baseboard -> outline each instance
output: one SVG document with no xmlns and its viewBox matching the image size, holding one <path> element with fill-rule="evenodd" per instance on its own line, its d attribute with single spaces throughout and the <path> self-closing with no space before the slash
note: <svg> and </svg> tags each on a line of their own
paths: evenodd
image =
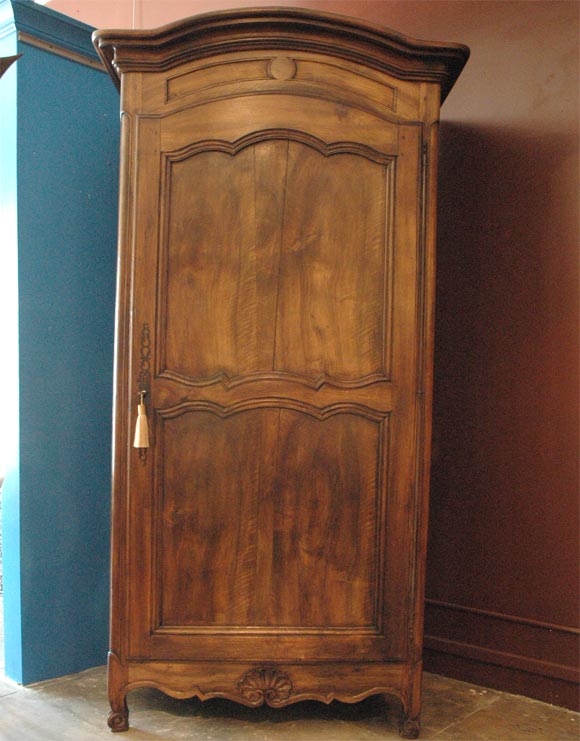
<svg viewBox="0 0 580 741">
<path fill-rule="evenodd" d="M 526 619 L 433 600 L 427 600 L 425 622 L 425 668 L 430 671 L 501 690 L 531 697 L 575 710 L 579 709 L 579 685 L 580 675 L 578 664 L 580 631 L 575 628 Z"/>
</svg>

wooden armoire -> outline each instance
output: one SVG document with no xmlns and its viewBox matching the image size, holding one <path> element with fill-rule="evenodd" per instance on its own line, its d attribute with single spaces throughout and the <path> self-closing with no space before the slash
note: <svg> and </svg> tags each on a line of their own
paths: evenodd
<svg viewBox="0 0 580 741">
<path fill-rule="evenodd" d="M 109 660 L 110 727 L 117 732 L 128 728 L 127 692 L 149 685 L 176 697 L 227 698 L 249 705 L 282 706 L 305 699 L 354 702 L 373 694 L 392 694 L 402 701 L 401 735 L 414 739 L 419 731 L 422 623 L 428 489 L 433 329 L 436 164 L 439 109 L 469 55 L 465 46 L 417 41 L 379 27 L 328 14 L 285 8 L 262 8 L 201 15 L 151 31 L 97 31 L 95 45 L 121 92 L 122 154 L 116 353 L 111 642 Z M 149 440 L 133 440 L 140 398 L 140 425 L 146 416 Z"/>
</svg>

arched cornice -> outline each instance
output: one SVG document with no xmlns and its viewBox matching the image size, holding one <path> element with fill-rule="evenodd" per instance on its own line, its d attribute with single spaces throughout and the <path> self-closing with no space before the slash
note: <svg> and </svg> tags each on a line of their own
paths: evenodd
<svg viewBox="0 0 580 741">
<path fill-rule="evenodd" d="M 230 10 L 195 16 L 153 30 L 100 30 L 93 33 L 93 41 L 115 84 L 119 87 L 122 74 L 135 71 L 164 71 L 193 60 L 214 54 L 259 49 L 282 49 L 293 48 L 341 57 L 388 73 L 399 79 L 440 83 L 443 101 L 469 58 L 469 49 L 464 45 L 420 41 L 376 25 L 332 14 L 301 9 L 272 7 Z"/>
</svg>

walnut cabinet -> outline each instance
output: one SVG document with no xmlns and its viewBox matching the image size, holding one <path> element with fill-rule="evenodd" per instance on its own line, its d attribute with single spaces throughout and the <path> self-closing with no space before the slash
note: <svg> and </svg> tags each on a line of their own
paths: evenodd
<svg viewBox="0 0 580 741">
<path fill-rule="evenodd" d="M 127 693 L 136 686 L 154 686 L 175 697 L 224 697 L 248 705 L 282 706 L 305 699 L 354 702 L 373 694 L 392 694 L 402 701 L 401 735 L 417 736 L 420 710 L 422 609 L 426 537 L 433 331 L 435 194 L 438 110 L 468 57 L 466 46 L 415 41 L 390 31 L 337 16 L 294 9 L 268 8 L 202 15 L 152 31 L 98 31 L 94 41 L 121 94 L 122 150 L 116 357 L 111 640 L 109 660 L 110 728 L 120 732 L 128 727 Z M 150 440 L 132 447 L 140 391 L 144 393 Z"/>
</svg>

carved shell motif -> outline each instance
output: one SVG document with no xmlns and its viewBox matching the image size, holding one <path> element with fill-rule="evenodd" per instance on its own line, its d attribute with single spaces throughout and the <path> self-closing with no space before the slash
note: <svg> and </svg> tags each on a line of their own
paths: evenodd
<svg viewBox="0 0 580 741">
<path fill-rule="evenodd" d="M 260 705 L 264 703 L 271 705 L 279 704 L 285 700 L 290 696 L 292 689 L 292 682 L 286 674 L 271 667 L 260 667 L 246 672 L 238 682 L 238 686 L 241 696 L 253 705 Z"/>
</svg>

